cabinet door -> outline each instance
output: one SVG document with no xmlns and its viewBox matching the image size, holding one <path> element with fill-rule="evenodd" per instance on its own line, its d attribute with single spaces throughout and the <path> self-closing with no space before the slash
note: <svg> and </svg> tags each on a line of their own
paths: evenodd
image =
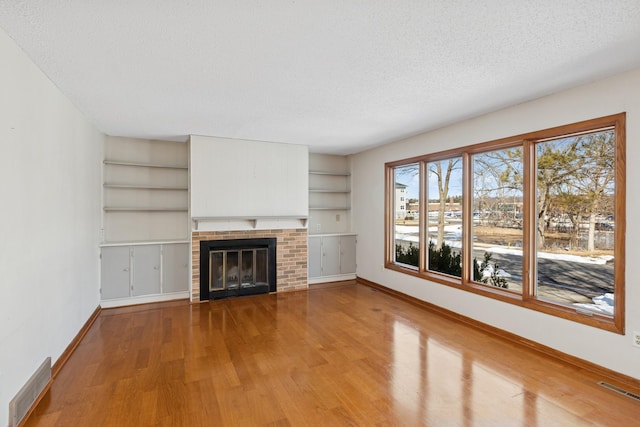
<svg viewBox="0 0 640 427">
<path fill-rule="evenodd" d="M 340 236 L 340 273 L 343 274 L 356 273 L 356 236 Z"/>
<path fill-rule="evenodd" d="M 156 294 L 160 294 L 160 245 L 145 245 L 143 246 L 137 246 L 133 247 L 132 258 L 132 270 L 133 268 L 132 292 L 133 296 Z"/>
<path fill-rule="evenodd" d="M 316 277 L 320 277 L 322 274 L 322 237 L 308 237 L 308 276 L 311 278 Z"/>
<path fill-rule="evenodd" d="M 168 244 L 163 246 L 162 251 L 162 293 L 167 293 L 183 291 L 188 291 L 189 275 L 189 244 Z"/>
<path fill-rule="evenodd" d="M 117 298 L 130 297 L 130 247 L 103 247 L 101 250 L 101 300 L 107 300 Z"/>
<path fill-rule="evenodd" d="M 340 236 L 326 236 L 322 238 L 322 276 L 329 276 L 340 274 L 340 252 L 339 248 Z"/>
</svg>

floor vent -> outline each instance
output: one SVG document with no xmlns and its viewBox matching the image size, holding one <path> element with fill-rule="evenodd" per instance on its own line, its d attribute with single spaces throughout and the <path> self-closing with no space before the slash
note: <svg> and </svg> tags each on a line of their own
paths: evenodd
<svg viewBox="0 0 640 427">
<path fill-rule="evenodd" d="M 623 389 L 611 384 L 601 381 L 597 383 L 599 385 L 609 389 L 620 394 L 624 395 L 636 400 L 640 401 L 640 395 L 635 394 Z"/>
<path fill-rule="evenodd" d="M 17 427 L 24 417 L 29 411 L 38 398 L 41 392 L 45 389 L 51 378 L 51 357 L 47 357 L 45 360 L 11 401 L 9 405 L 10 427 Z"/>
</svg>

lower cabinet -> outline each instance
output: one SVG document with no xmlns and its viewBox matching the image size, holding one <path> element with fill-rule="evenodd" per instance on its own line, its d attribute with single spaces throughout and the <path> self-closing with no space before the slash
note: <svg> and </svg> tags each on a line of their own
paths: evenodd
<svg viewBox="0 0 640 427">
<path fill-rule="evenodd" d="M 185 291 L 189 291 L 190 272 L 189 268 L 190 248 L 188 244 L 168 244 L 163 245 L 162 264 L 162 293 L 168 293 Z"/>
<path fill-rule="evenodd" d="M 316 278 L 319 279 L 326 277 L 335 280 L 335 276 L 350 275 L 354 275 L 356 271 L 356 235 L 352 234 L 336 234 L 334 235 L 310 235 L 308 243 L 308 273 L 310 279 Z"/>
<path fill-rule="evenodd" d="M 132 296 L 137 296 L 157 294 L 161 293 L 161 273 L 160 269 L 161 265 L 161 245 L 149 245 L 133 247 L 131 252 L 132 268 L 132 273 L 131 290 Z"/>
<path fill-rule="evenodd" d="M 121 246 L 106 246 L 101 248 L 101 300 L 108 300 L 153 295 L 160 295 L 188 291 L 189 275 L 189 245 L 185 243 L 166 243 L 164 244 L 156 244 Z"/>
<path fill-rule="evenodd" d="M 116 247 L 102 247 L 101 252 L 101 299 L 112 299 L 128 297 L 130 296 L 131 269 L 130 248 L 118 246 Z"/>
<path fill-rule="evenodd" d="M 350 235 L 348 236 L 340 236 L 340 274 L 356 274 L 356 235 Z"/>
</svg>

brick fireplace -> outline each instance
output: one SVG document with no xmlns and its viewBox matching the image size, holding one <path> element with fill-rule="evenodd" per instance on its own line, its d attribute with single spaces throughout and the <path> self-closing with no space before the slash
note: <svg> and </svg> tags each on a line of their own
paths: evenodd
<svg viewBox="0 0 640 427">
<path fill-rule="evenodd" d="M 276 270 L 277 292 L 284 292 L 308 288 L 307 277 L 307 228 L 296 228 L 294 229 L 274 229 L 230 231 L 192 231 L 192 281 L 191 302 L 200 302 L 200 241 L 275 238 L 277 243 Z"/>
</svg>

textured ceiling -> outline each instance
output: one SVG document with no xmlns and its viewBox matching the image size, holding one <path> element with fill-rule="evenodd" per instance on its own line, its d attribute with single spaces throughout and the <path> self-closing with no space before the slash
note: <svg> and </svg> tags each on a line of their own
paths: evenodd
<svg viewBox="0 0 640 427">
<path fill-rule="evenodd" d="M 100 130 L 110 135 L 160 139 L 184 140 L 191 134 L 304 144 L 313 152 L 344 154 L 352 153 L 640 66 L 640 0 L 488 0 L 484 1 L 426 0 L 417 1 L 345 0 L 107 0 L 1 0 L 0 5 L 0 26 Z"/>
</svg>

